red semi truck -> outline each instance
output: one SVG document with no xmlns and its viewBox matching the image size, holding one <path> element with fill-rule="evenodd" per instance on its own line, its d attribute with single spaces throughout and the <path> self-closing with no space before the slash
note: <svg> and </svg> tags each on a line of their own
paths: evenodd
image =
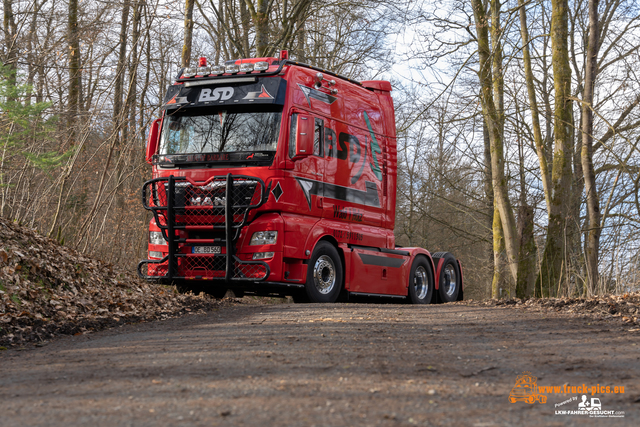
<svg viewBox="0 0 640 427">
<path fill-rule="evenodd" d="M 423 248 L 395 246 L 394 230 L 396 198 L 397 152 L 394 110 L 389 81 L 357 81 L 308 65 L 288 60 L 286 50 L 277 58 L 258 58 L 227 61 L 225 65 L 207 67 L 203 57 L 197 67 L 183 69 L 168 90 L 162 108 L 162 116 L 151 125 L 145 158 L 153 167 L 153 179 L 143 184 L 143 206 L 154 214 L 149 227 L 149 259 L 139 262 L 138 273 L 143 278 L 177 285 L 179 289 L 201 291 L 220 297 L 230 288 L 237 294 L 293 296 L 295 301 L 332 302 L 350 295 L 372 295 L 405 298 L 417 304 L 463 300 L 463 280 L 460 262 L 448 252 L 430 253 Z"/>
</svg>

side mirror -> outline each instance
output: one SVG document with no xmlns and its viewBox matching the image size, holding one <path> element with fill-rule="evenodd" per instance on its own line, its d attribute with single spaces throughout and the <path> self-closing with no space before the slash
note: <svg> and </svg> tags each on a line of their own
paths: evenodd
<svg viewBox="0 0 640 427">
<path fill-rule="evenodd" d="M 159 130 L 159 126 L 161 122 L 161 119 L 156 119 L 151 125 L 148 139 L 146 149 L 146 162 L 150 164 L 153 162 L 151 162 L 152 156 L 156 153 L 158 146 Z"/>
<path fill-rule="evenodd" d="M 314 121 L 313 117 L 303 114 L 297 114 L 296 134 L 295 145 L 295 159 L 307 157 L 313 153 L 314 131 Z"/>
</svg>

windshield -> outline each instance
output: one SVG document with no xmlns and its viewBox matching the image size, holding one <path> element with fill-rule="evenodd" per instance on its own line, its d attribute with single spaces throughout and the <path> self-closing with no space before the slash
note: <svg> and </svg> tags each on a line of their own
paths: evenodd
<svg viewBox="0 0 640 427">
<path fill-rule="evenodd" d="M 237 110 L 220 110 L 203 114 L 168 113 L 164 120 L 160 145 L 159 154 L 213 153 L 217 152 L 258 151 L 276 151 L 281 117 L 281 110 L 273 111 L 243 111 Z"/>
</svg>

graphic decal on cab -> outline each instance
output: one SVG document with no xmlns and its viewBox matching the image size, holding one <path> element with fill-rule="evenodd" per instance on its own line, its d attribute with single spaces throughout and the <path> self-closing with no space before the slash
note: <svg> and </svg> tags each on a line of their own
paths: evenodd
<svg viewBox="0 0 640 427">
<path fill-rule="evenodd" d="M 363 113 L 366 124 L 370 133 L 371 141 L 370 143 L 373 163 L 370 163 L 371 168 L 375 175 L 379 180 L 382 180 L 382 174 L 378 163 L 377 154 L 382 154 L 381 150 L 375 135 L 372 128 L 368 115 L 365 110 Z M 366 157 L 366 151 L 365 153 L 365 159 Z"/>
<path fill-rule="evenodd" d="M 302 189 L 309 206 L 309 210 L 311 210 L 311 195 L 321 196 L 325 197 L 357 204 L 379 208 L 380 204 L 377 187 L 375 183 L 369 181 L 365 181 L 366 191 L 359 190 L 352 188 L 326 183 L 320 181 L 299 177 L 294 177 Z"/>
</svg>

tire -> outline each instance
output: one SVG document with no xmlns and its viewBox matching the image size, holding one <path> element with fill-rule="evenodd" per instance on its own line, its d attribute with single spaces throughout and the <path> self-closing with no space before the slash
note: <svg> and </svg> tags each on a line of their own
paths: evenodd
<svg viewBox="0 0 640 427">
<path fill-rule="evenodd" d="M 419 256 L 414 259 L 411 268 L 408 293 L 409 299 L 413 304 L 430 304 L 434 293 L 434 278 L 431 264 L 428 261 L 424 256 Z"/>
<path fill-rule="evenodd" d="M 440 272 L 438 293 L 441 301 L 446 303 L 457 301 L 459 293 L 461 289 L 461 277 L 458 264 L 454 256 L 448 252 L 443 253 L 438 253 L 437 255 L 443 254 L 439 258 L 444 259 Z M 437 262 L 434 258 L 434 262 L 437 269 Z"/>
<path fill-rule="evenodd" d="M 343 266 L 338 252 L 336 248 L 328 242 L 324 241 L 320 241 L 314 249 L 307 268 L 307 280 L 305 286 L 306 293 L 311 303 L 331 303 L 336 302 L 340 294 L 343 284 Z"/>
</svg>

